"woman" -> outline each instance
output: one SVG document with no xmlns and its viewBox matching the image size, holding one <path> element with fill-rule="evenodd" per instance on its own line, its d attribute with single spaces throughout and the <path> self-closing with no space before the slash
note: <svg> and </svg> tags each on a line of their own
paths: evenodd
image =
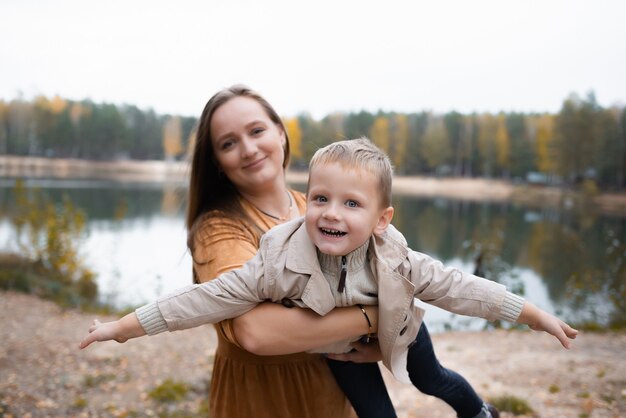
<svg viewBox="0 0 626 418">
<path fill-rule="evenodd" d="M 286 187 L 285 172 L 289 159 L 289 141 L 282 121 L 270 104 L 257 94 L 244 86 L 234 86 L 219 92 L 210 99 L 202 114 L 192 161 L 187 218 L 188 243 L 193 259 L 194 281 L 200 282 L 209 281 L 221 273 L 241 266 L 256 253 L 261 235 L 273 226 L 304 214 L 305 196 Z M 336 309 L 322 318 L 306 309 L 291 309 L 275 304 L 263 304 L 237 319 L 216 324 L 218 340 L 210 392 L 210 417 L 215 418 L 253 417 L 347 417 L 352 413 L 324 358 L 300 352 L 351 337 L 355 338 L 368 333 L 368 324 L 359 308 L 353 307 Z M 337 380 L 350 398 L 359 416 L 389 417 L 395 415 L 376 363 L 359 364 L 348 362 L 337 362 L 333 367 Z M 442 374 L 435 384 L 458 399 L 473 398 L 474 403 L 462 401 L 472 409 L 483 403 L 460 376 L 466 388 Z M 379 358 L 377 348 L 360 344 L 357 352 L 342 356 L 342 360 L 373 362 Z M 420 331 L 422 345 L 432 353 L 432 342 Z M 442 369 L 433 354 L 427 361 L 436 370 Z M 369 318 L 377 318 L 376 308 L 369 307 Z"/>
</svg>

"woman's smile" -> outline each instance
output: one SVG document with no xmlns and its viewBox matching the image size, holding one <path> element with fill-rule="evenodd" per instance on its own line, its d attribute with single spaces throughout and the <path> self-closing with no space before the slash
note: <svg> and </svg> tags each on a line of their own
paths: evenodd
<svg viewBox="0 0 626 418">
<path fill-rule="evenodd" d="M 267 155 L 263 157 L 258 159 L 250 163 L 245 164 L 242 168 L 248 170 L 252 170 L 261 168 L 264 164 L 264 163 L 267 158 Z"/>
</svg>

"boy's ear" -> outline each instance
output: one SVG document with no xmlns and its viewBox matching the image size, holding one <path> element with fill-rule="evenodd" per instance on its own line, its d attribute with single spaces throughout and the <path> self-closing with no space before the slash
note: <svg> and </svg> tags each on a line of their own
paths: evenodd
<svg viewBox="0 0 626 418">
<path fill-rule="evenodd" d="M 374 229 L 373 233 L 377 235 L 384 233 L 386 229 L 391 222 L 394 213 L 394 209 L 391 205 L 382 211 L 378 220 L 377 224 Z"/>
</svg>

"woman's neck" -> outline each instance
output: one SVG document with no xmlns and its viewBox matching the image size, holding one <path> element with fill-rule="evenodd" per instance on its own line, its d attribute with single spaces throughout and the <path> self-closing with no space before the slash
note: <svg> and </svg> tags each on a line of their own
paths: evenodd
<svg viewBox="0 0 626 418">
<path fill-rule="evenodd" d="M 272 218 L 283 221 L 293 218 L 293 214 L 298 212 L 294 198 L 288 190 L 287 186 L 283 181 L 266 188 L 250 191 L 239 191 L 242 196 L 262 213 Z"/>
</svg>

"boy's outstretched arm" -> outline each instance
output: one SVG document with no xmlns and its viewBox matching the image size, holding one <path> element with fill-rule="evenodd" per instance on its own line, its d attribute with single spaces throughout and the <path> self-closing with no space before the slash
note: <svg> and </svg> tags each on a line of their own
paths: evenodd
<svg viewBox="0 0 626 418">
<path fill-rule="evenodd" d="M 571 343 L 570 339 L 575 339 L 578 333 L 578 331 L 553 315 L 539 308 L 533 304 L 527 301 L 526 300 L 517 321 L 519 323 L 526 324 L 532 329 L 538 331 L 544 331 L 556 337 L 560 342 L 564 348 L 569 349 Z"/>
<path fill-rule="evenodd" d="M 146 333 L 140 324 L 134 312 L 126 315 L 119 320 L 101 323 L 95 318 L 89 329 L 89 334 L 79 343 L 79 348 L 84 349 L 92 343 L 98 341 L 98 342 L 114 340 L 120 343 L 124 343 L 129 339 L 146 335 Z"/>
</svg>

